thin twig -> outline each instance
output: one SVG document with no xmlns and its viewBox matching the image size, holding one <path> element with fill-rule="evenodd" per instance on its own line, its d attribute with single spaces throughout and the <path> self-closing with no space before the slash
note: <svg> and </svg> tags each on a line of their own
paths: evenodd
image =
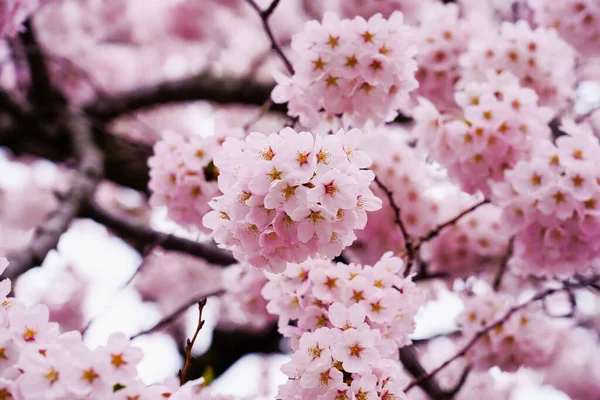
<svg viewBox="0 0 600 400">
<path fill-rule="evenodd" d="M 453 397 L 460 392 L 466 381 L 472 368 L 471 365 L 467 365 L 464 369 L 461 375 L 459 380 L 456 384 L 453 389 L 452 389 L 447 392 L 450 397 Z"/>
<path fill-rule="evenodd" d="M 424 236 L 417 239 L 415 245 L 415 251 L 418 251 L 422 245 L 424 243 L 436 237 L 440 234 L 442 230 L 453 225 L 459 221 L 460 219 L 479 208 L 481 206 L 490 202 L 487 198 L 466 209 L 453 218 L 439 225 Z"/>
<path fill-rule="evenodd" d="M 203 310 L 207 302 L 206 297 L 197 302 L 198 306 L 199 312 L 197 327 L 193 336 L 191 340 L 187 338 L 186 349 L 186 353 L 184 366 L 180 373 L 180 385 L 185 384 L 189 369 L 191 364 L 192 358 L 192 350 L 195 342 L 199 333 L 203 326 L 205 321 L 202 320 L 202 316 Z"/>
<path fill-rule="evenodd" d="M 153 333 L 169 325 L 173 322 L 186 311 L 192 306 L 199 303 L 203 299 L 213 296 L 218 296 L 225 292 L 223 290 L 219 290 L 209 294 L 204 294 L 200 296 L 196 296 L 195 298 L 179 307 L 150 328 L 142 331 L 130 337 L 130 339 L 134 339 L 141 336 Z"/>
<path fill-rule="evenodd" d="M 281 0 L 273 0 L 267 9 L 262 10 L 254 0 L 247 0 L 247 2 L 250 6 L 256 10 L 260 17 L 263 25 L 263 27 L 271 42 L 272 49 L 275 51 L 285 66 L 287 70 L 290 75 L 294 75 L 294 69 L 291 63 L 283 51 L 280 45 L 278 44 L 276 39 L 270 26 L 269 19 L 275 10 L 280 1 Z"/>
<path fill-rule="evenodd" d="M 543 299 L 552 294 L 574 288 L 587 286 L 599 279 L 597 278 L 588 282 L 581 282 L 573 283 L 564 282 L 562 287 L 558 288 L 550 288 L 537 294 L 527 301 L 518 305 L 511 307 L 500 319 L 477 332 L 455 355 L 448 359 L 439 366 L 430 372 L 419 377 L 411 382 L 404 390 L 406 392 L 418 385 L 419 387 L 424 382 L 430 379 L 458 358 L 465 356 L 472 347 L 483 337 L 491 331 L 504 323 L 515 313 L 525 308 L 531 304 Z"/>
<path fill-rule="evenodd" d="M 153 230 L 145 225 L 115 216 L 101 207 L 95 201 L 89 201 L 87 205 L 81 212 L 79 216 L 90 218 L 102 224 L 122 238 L 130 243 L 133 247 L 142 252 L 146 249 L 148 245 L 159 244 L 163 249 L 185 253 L 201 258 L 214 265 L 221 265 L 225 266 L 233 264 L 237 262 L 230 252 L 220 249 L 212 243 L 203 243 L 194 241 Z"/>
<path fill-rule="evenodd" d="M 513 254 L 514 246 L 514 240 L 515 240 L 514 236 L 510 238 L 507 249 L 505 253 L 500 261 L 499 269 L 494 279 L 493 286 L 494 291 L 499 291 L 502 281 L 504 275 L 506 271 L 509 261 Z"/>
<path fill-rule="evenodd" d="M 414 260 L 415 252 L 411 238 L 401 218 L 401 211 L 400 207 L 396 204 L 393 197 L 393 193 L 385 186 L 377 176 L 375 176 L 374 180 L 377 185 L 384 191 L 392 208 L 394 213 L 395 223 L 400 229 L 404 239 L 405 250 L 406 250 L 408 260 L 407 264 L 406 273 L 410 273 L 410 268 Z"/>
</svg>

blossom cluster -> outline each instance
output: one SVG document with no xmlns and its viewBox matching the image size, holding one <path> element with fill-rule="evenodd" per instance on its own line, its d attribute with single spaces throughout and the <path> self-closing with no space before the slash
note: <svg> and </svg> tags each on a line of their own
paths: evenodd
<svg viewBox="0 0 600 400">
<path fill-rule="evenodd" d="M 408 233 L 413 238 L 423 236 L 435 226 L 438 212 L 438 204 L 425 191 L 435 183 L 428 165 L 415 148 L 410 147 L 408 142 L 411 138 L 407 131 L 397 128 L 382 127 L 369 130 L 369 134 L 364 136 L 359 147 L 374 160 L 371 168 L 381 182 L 392 194 L 394 202 L 401 210 L 401 218 Z M 361 231 L 357 231 L 357 240 L 344 253 L 353 257 L 352 261 L 363 263 L 376 263 L 385 251 L 400 253 L 405 250 L 405 239 L 396 223 L 394 211 L 385 192 L 375 182 L 371 185 L 374 193 L 383 200 L 383 206 L 380 210 L 370 213 L 366 227 Z"/>
<path fill-rule="evenodd" d="M 491 69 L 498 73 L 508 71 L 517 76 L 522 86 L 528 87 L 535 90 L 538 95 L 542 105 L 553 107 L 557 110 L 566 105 L 567 101 L 573 96 L 575 83 L 575 52 L 572 47 L 560 38 L 555 30 L 540 27 L 534 30 L 525 21 L 521 20 L 514 24 L 504 22 L 498 31 L 473 35 L 466 53 L 461 57 L 460 62 L 462 66 L 462 78 L 468 81 L 485 79 L 487 71 Z"/>
<path fill-rule="evenodd" d="M 261 293 L 268 300 L 267 311 L 279 316 L 279 327 L 283 335 L 292 338 L 291 344 L 292 350 L 298 350 L 298 340 L 303 334 L 324 327 L 332 328 L 336 324 L 329 319 L 345 315 L 342 306 L 365 317 L 368 326 L 379 331 L 382 337 L 393 341 L 396 349 L 410 343 L 408 336 L 414 329 L 414 317 L 425 300 L 423 293 L 417 288 L 411 277 L 403 278 L 404 264 L 402 260 L 388 252 L 373 266 L 356 264 L 333 263 L 324 259 L 312 259 L 300 264 L 289 263 L 281 274 L 266 273 L 269 280 Z M 336 302 L 340 304 L 332 309 L 339 311 L 331 314 L 331 305 Z M 298 320 L 295 327 L 288 323 L 294 320 Z"/>
<path fill-rule="evenodd" d="M 267 310 L 279 316 L 279 329 L 284 335 L 292 337 L 291 345 L 294 353 L 290 362 L 282 367 L 282 371 L 292 379 L 280 387 L 280 397 L 286 399 L 316 396 L 320 399 L 353 398 L 392 398 L 403 396 L 402 389 L 407 382 L 398 365 L 398 348 L 409 343 L 408 335 L 414 330 L 414 317 L 424 300 L 410 277 L 404 279 L 399 275 L 405 270 L 402 260 L 387 253 L 373 266 L 334 264 L 327 260 L 315 259 L 299 264 L 289 264 L 282 274 L 266 273 L 269 280 L 262 293 L 269 301 Z M 297 320 L 295 327 L 290 324 L 291 320 Z"/>
<path fill-rule="evenodd" d="M 424 96 L 439 108 L 444 109 L 452 109 L 456 108 L 453 96 L 455 83 L 460 79 L 459 56 L 467 50 L 469 35 L 469 25 L 467 21 L 459 17 L 459 7 L 455 4 L 441 4 L 435 3 L 424 8 L 421 14 L 420 23 L 415 29 L 415 41 L 418 51 L 416 58 L 419 68 L 416 76 L 420 87 L 413 93 L 418 96 Z"/>
<path fill-rule="evenodd" d="M 223 270 L 222 276 L 223 286 L 227 291 L 220 299 L 219 328 L 241 328 L 250 329 L 259 331 L 271 326 L 272 323 L 277 320 L 277 317 L 267 311 L 267 300 L 264 299 L 261 293 L 264 286 L 268 281 L 263 271 L 250 265 L 237 264 Z"/>
<path fill-rule="evenodd" d="M 502 224 L 502 209 L 489 203 L 479 207 L 450 226 L 442 230 L 438 236 L 432 240 L 423 244 L 422 251 L 422 258 L 428 265 L 428 271 L 435 273 L 447 273 L 452 280 L 457 277 L 466 278 L 485 269 L 492 269 L 495 273 L 507 250 L 510 233 Z M 445 223 L 476 203 L 472 197 L 465 199 L 457 195 L 447 195 L 439 207 L 438 225 Z"/>
<path fill-rule="evenodd" d="M 408 21 L 416 20 L 419 16 L 421 10 L 431 6 L 431 0 L 340 0 L 342 14 L 348 18 L 352 18 L 357 16 L 361 16 L 365 18 L 369 18 L 378 13 L 382 14 L 384 18 L 389 18 L 396 10 L 402 13 Z"/>
<path fill-rule="evenodd" d="M 91 350 L 83 344 L 81 334 L 75 330 L 60 334 L 58 325 L 49 321 L 49 312 L 47 307 L 39 304 L 28 308 L 17 299 L 7 297 L 11 289 L 11 280 L 5 279 L 0 282 L 0 297 L 2 305 L 0 309 L 0 364 L 2 371 L 0 375 L 0 399 L 110 399 L 121 400 L 138 398 L 153 399 L 168 398 L 178 400 L 210 398 L 207 390 L 203 389 L 203 379 L 191 381 L 180 388 L 178 378 L 159 385 L 146 386 L 139 379 L 136 366 L 141 360 L 143 355 L 141 350 L 132 346 L 128 338 L 122 333 L 115 333 L 110 336 L 106 345 Z M 8 264 L 5 258 L 0 258 L 0 273 L 4 271 Z"/>
<path fill-rule="evenodd" d="M 153 192 L 149 202 L 153 206 L 166 205 L 169 218 L 187 228 L 204 229 L 202 222 L 204 215 L 211 210 L 208 204 L 209 200 L 219 193 L 217 179 L 219 172 L 213 162 L 213 158 L 228 135 L 241 137 L 243 131 L 222 126 L 215 135 L 207 137 L 193 135 L 187 138 L 181 135 L 168 131 L 154 146 L 154 154 L 148 161 L 150 169 L 150 176 L 149 189 Z"/>
<path fill-rule="evenodd" d="M 377 124 L 392 120 L 396 117 L 398 109 L 406 106 L 409 92 L 417 88 L 418 84 L 414 76 L 417 69 L 415 58 L 416 48 L 410 44 L 411 29 L 404 24 L 402 13 L 393 13 L 387 21 L 379 13 L 367 20 L 359 16 L 351 20 L 339 20 L 334 13 L 326 13 L 322 23 L 310 20 L 306 25 L 304 31 L 293 36 L 292 47 L 298 57 L 294 65 L 295 73 L 291 78 L 278 73 L 275 77 L 278 83 L 271 96 L 276 103 L 288 103 L 288 114 L 299 118 L 303 126 L 314 127 L 321 121 L 342 114 L 345 122 L 360 128 L 370 119 Z"/>
<path fill-rule="evenodd" d="M 535 145 L 530 159 L 519 162 L 512 170 L 506 171 L 506 182 L 495 185 L 494 190 L 495 202 L 504 208 L 504 219 L 507 225 L 516 235 L 514 255 L 509 265 L 524 273 L 551 276 L 567 275 L 587 269 L 591 261 L 600 255 L 600 189 L 598 172 L 600 168 L 600 143 L 588 127 L 565 120 L 561 129 L 568 134 L 558 138 L 555 143 L 543 141 Z"/>
<path fill-rule="evenodd" d="M 417 122 L 414 133 L 429 152 L 432 159 L 446 167 L 450 178 L 456 180 L 466 192 L 474 193 L 480 190 L 486 195 L 490 194 L 489 181 L 503 181 L 505 169 L 512 167 L 530 152 L 534 138 L 548 138 L 550 134 L 548 123 L 552 116 L 551 110 L 545 107 L 539 107 L 537 103 L 538 98 L 533 90 L 521 87 L 515 77 L 507 72 L 498 75 L 488 70 L 487 81 L 482 83 L 470 82 L 461 87 L 455 95 L 456 102 L 462 109 L 461 115 L 455 116 L 440 113 L 429 101 L 422 98 L 419 107 L 414 111 Z"/>
<path fill-rule="evenodd" d="M 496 366 L 505 371 L 515 371 L 522 366 L 541 367 L 550 364 L 561 335 L 560 321 L 554 321 L 549 317 L 535 304 L 530 304 L 515 312 L 507 319 L 490 330 L 468 351 L 466 358 L 473 366 L 475 370 L 487 370 L 492 367 Z M 495 292 L 488 288 L 486 292 L 464 298 L 464 311 L 458 316 L 457 321 L 463 332 L 465 342 L 469 341 L 489 326 L 493 325 L 502 320 L 516 303 L 511 296 Z"/>
<path fill-rule="evenodd" d="M 542 26 L 555 28 L 563 39 L 564 39 L 585 56 L 593 57 L 600 55 L 600 3 L 596 0 L 569 0 L 560 2 L 549 0 L 529 0 L 528 3 L 534 10 L 534 18 L 537 23 Z"/>
<path fill-rule="evenodd" d="M 256 132 L 250 133 L 245 140 L 229 138 L 214 161 L 219 170 L 218 184 L 222 194 L 209 203 L 213 210 L 204 217 L 205 226 L 211 229 L 213 238 L 222 246 L 231 249 L 237 260 L 277 271 L 284 269 L 286 262 L 301 262 L 312 256 L 321 255 L 333 258 L 355 240 L 354 230 L 364 228 L 367 217 L 366 213 L 381 208 L 382 201 L 373 195 L 369 186 L 375 175 L 366 169 L 371 163 L 370 158 L 357 148 L 362 133 L 356 129 L 327 136 L 305 132 L 297 132 L 290 128 L 285 128 L 279 132 L 268 135 Z"/>
</svg>

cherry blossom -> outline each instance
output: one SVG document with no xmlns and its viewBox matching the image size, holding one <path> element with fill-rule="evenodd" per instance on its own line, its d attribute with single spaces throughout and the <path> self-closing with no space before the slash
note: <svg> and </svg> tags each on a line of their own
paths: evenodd
<svg viewBox="0 0 600 400">
<path fill-rule="evenodd" d="M 251 133 L 245 140 L 229 139 L 225 141 L 222 152 L 215 157 L 215 164 L 219 171 L 218 182 L 222 195 L 215 198 L 208 204 L 214 209 L 204 217 L 205 226 L 213 230 L 213 236 L 219 244 L 232 250 L 237 259 L 255 266 L 278 270 L 284 269 L 287 261 L 302 262 L 310 256 L 323 255 L 334 258 L 355 239 L 354 230 L 363 228 L 366 221 L 364 215 L 381 207 L 381 201 L 373 195 L 368 186 L 374 177 L 372 172 L 360 169 L 368 166 L 371 162 L 365 155 L 348 147 L 360 132 L 355 129 L 345 133 L 342 129 L 336 135 L 322 136 L 286 128 L 279 132 L 266 135 L 256 132 Z"/>
<path fill-rule="evenodd" d="M 494 189 L 497 204 L 503 208 L 504 221 L 511 231 L 516 233 L 514 255 L 509 264 L 518 271 L 543 276 L 563 276 L 587 269 L 599 253 L 598 240 L 599 227 L 596 206 L 598 201 L 597 182 L 598 160 L 596 155 L 600 145 L 588 127 L 565 120 L 562 128 L 568 135 L 559 137 L 554 145 L 549 141 L 543 141 L 535 145 L 530 160 L 522 160 L 512 169 L 506 171 L 506 183 L 499 183 Z"/>
<path fill-rule="evenodd" d="M 481 83 L 472 82 L 464 83 L 454 96 L 462 111 L 457 117 L 439 112 L 429 101 L 423 99 L 415 114 L 417 121 L 415 136 L 421 139 L 420 143 L 430 152 L 431 158 L 448 169 L 449 176 L 460 184 L 463 190 L 472 193 L 480 191 L 489 196 L 490 192 L 489 186 L 490 182 L 504 180 L 504 171 L 529 155 L 533 141 L 540 138 L 548 138 L 550 134 L 548 124 L 552 116 L 550 109 L 538 106 L 536 93 L 532 90 L 520 87 L 516 78 L 507 72 L 498 75 L 491 71 L 487 72 L 487 82 Z"/>
<path fill-rule="evenodd" d="M 529 0 L 528 3 L 534 10 L 534 18 L 537 23 L 543 26 L 556 29 L 563 39 L 569 43 L 584 55 L 593 57 L 600 55 L 600 30 L 598 27 L 598 21 L 600 18 L 600 6 L 597 1 L 592 0 L 555 2 L 547 0 Z"/>
<path fill-rule="evenodd" d="M 499 73 L 507 71 L 518 77 L 521 85 L 535 90 L 540 100 L 541 105 L 554 107 L 558 110 L 566 105 L 567 101 L 573 96 L 573 89 L 575 82 L 575 52 L 568 44 L 558 37 L 556 31 L 539 27 L 533 31 L 523 19 L 514 24 L 504 22 L 498 31 L 483 32 L 472 37 L 468 50 L 461 58 L 462 72 L 462 78 L 469 81 L 474 80 L 482 80 L 486 78 L 487 71 L 491 69 Z"/>
<path fill-rule="evenodd" d="M 418 86 L 414 76 L 417 66 L 414 59 L 416 50 L 410 43 L 411 30 L 403 23 L 402 13 L 395 13 L 386 20 L 379 13 L 367 20 L 359 16 L 351 20 L 340 20 L 332 13 L 326 13 L 322 23 L 311 21 L 307 23 L 303 32 L 292 37 L 292 49 L 301 56 L 294 66 L 296 72 L 291 78 L 278 73 L 275 77 L 278 84 L 271 95 L 276 103 L 288 103 L 289 114 L 300 118 L 302 124 L 309 127 L 315 127 L 325 120 L 330 119 L 339 114 L 343 114 L 343 119 L 354 126 L 360 127 L 370 120 L 377 124 L 395 119 L 399 108 L 405 107 L 409 92 Z"/>
</svg>

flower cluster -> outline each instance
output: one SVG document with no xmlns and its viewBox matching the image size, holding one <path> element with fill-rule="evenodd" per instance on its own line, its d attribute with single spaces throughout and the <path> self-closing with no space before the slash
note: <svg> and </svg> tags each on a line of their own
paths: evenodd
<svg viewBox="0 0 600 400">
<path fill-rule="evenodd" d="M 579 51 L 582 55 L 592 57 L 600 55 L 600 3 L 596 0 L 567 0 L 558 2 L 550 0 L 529 0 L 529 5 L 533 8 L 535 21 L 542 26 L 555 28 L 563 38 Z"/>
<path fill-rule="evenodd" d="M 495 365 L 505 371 L 515 371 L 522 366 L 539 367 L 550 364 L 562 331 L 558 328 L 560 321 L 554 321 L 543 313 L 541 309 L 535 305 L 531 304 L 512 314 L 507 320 L 496 326 L 484 335 L 468 352 L 466 357 L 476 370 L 487 370 Z M 486 292 L 464 299 L 464 309 L 457 320 L 463 332 L 465 341 L 469 341 L 487 327 L 503 319 L 515 304 L 514 299 L 507 295 L 494 292 L 489 288 Z"/>
<path fill-rule="evenodd" d="M 509 264 L 521 272 L 547 276 L 568 275 L 588 268 L 590 262 L 600 255 L 600 157 L 600 144 L 589 128 L 565 120 L 561 129 L 569 135 L 559 137 L 554 145 L 549 141 L 543 141 L 535 145 L 530 159 L 519 162 L 512 170 L 506 172 L 506 182 L 497 184 L 494 188 L 495 202 L 504 208 L 504 220 L 516 234 L 514 256 Z"/>
<path fill-rule="evenodd" d="M 292 338 L 291 348 L 298 351 L 298 340 L 303 334 L 324 327 L 332 328 L 345 314 L 341 306 L 366 317 L 366 323 L 372 329 L 378 330 L 384 338 L 393 340 L 395 348 L 401 347 L 410 343 L 408 336 L 414 329 L 414 317 L 425 299 L 421 292 L 412 281 L 412 277 L 401 278 L 404 268 L 404 262 L 389 251 L 374 266 L 367 265 L 334 263 L 323 259 L 312 259 L 300 264 L 289 263 L 283 273 L 279 274 L 266 273 L 269 280 L 261 293 L 269 302 L 267 306 L 268 311 L 279 316 L 279 323 L 281 334 Z M 339 311 L 331 313 L 331 305 L 336 302 L 341 304 L 333 309 Z M 297 320 L 296 326 L 288 325 L 291 320 Z"/>
<path fill-rule="evenodd" d="M 410 278 L 400 278 L 404 265 L 402 260 L 387 253 L 373 266 L 334 264 L 326 260 L 311 260 L 301 264 L 289 264 L 282 274 L 267 274 L 269 280 L 262 293 L 269 300 L 268 311 L 279 315 L 279 330 L 286 336 L 292 336 L 291 346 L 294 351 L 292 361 L 282 367 L 282 371 L 293 380 L 280 387 L 280 397 L 284 399 L 303 398 L 318 396 L 323 399 L 349 398 L 393 398 L 403 396 L 402 389 L 407 382 L 398 365 L 398 348 L 409 343 L 408 335 L 414 330 L 414 316 L 424 299 Z M 289 325 L 291 320 L 297 320 L 296 326 Z"/>
<path fill-rule="evenodd" d="M 428 165 L 415 149 L 409 146 L 410 135 L 401 128 L 380 127 L 370 130 L 359 145 L 374 161 L 371 168 L 383 185 L 392 192 L 394 202 L 401 210 L 401 218 L 408 232 L 413 238 L 423 236 L 436 225 L 438 205 L 426 194 L 426 189 L 434 183 Z M 405 250 L 405 239 L 395 221 L 395 214 L 384 191 L 374 182 L 371 186 L 374 193 L 383 200 L 383 208 L 370 214 L 364 230 L 356 232 L 357 240 L 346 252 L 353 257 L 352 261 L 358 261 L 362 263 L 374 263 L 387 251 L 399 253 Z M 375 237 L 379 240 L 371 240 Z"/>
<path fill-rule="evenodd" d="M 441 109 L 452 109 L 456 107 L 453 96 L 455 83 L 460 79 L 459 62 L 459 56 L 467 50 L 469 35 L 469 26 L 466 20 L 459 18 L 459 7 L 455 4 L 444 5 L 435 3 L 425 8 L 422 13 L 420 24 L 415 31 L 415 40 L 418 50 L 416 58 L 419 68 L 416 76 L 419 82 L 419 87 L 413 94 L 425 97 Z"/>
<path fill-rule="evenodd" d="M 352 18 L 357 16 L 361 16 L 365 18 L 369 18 L 378 13 L 382 14 L 384 18 L 388 18 L 396 11 L 401 11 L 408 21 L 413 21 L 418 18 L 422 9 L 427 8 L 431 5 L 431 0 L 340 0 L 342 14 L 348 18 Z"/>
<path fill-rule="evenodd" d="M 448 169 L 449 177 L 459 182 L 462 189 L 473 194 L 479 190 L 488 196 L 490 181 L 503 181 L 505 169 L 510 168 L 527 155 L 531 148 L 533 138 L 549 138 L 550 130 L 547 125 L 551 118 L 551 110 L 537 105 L 538 98 L 533 90 L 521 87 L 515 77 L 507 72 L 498 75 L 488 70 L 487 82 L 479 83 L 474 82 L 466 83 L 455 95 L 456 102 L 462 108 L 462 115 L 456 117 L 442 114 L 427 100 L 422 99 L 419 107 L 415 111 L 416 125 L 415 134 L 420 138 L 420 143 L 428 149 L 432 158 Z"/>
<path fill-rule="evenodd" d="M 522 20 L 515 24 L 503 23 L 499 32 L 478 35 L 474 35 L 469 44 L 469 49 L 460 59 L 462 67 L 462 77 L 467 80 L 480 80 L 484 78 L 487 71 L 491 69 L 498 73 L 509 71 L 519 78 L 521 85 L 535 90 L 539 97 L 542 105 L 552 106 L 558 109 L 565 105 L 574 93 L 573 88 L 575 84 L 575 51 L 559 37 L 556 31 L 539 28 L 532 30 L 526 22 Z"/>
<path fill-rule="evenodd" d="M 11 288 L 11 281 L 7 279 L 0 282 L 0 297 L 2 305 L 0 309 L 0 364 L 2 371 L 0 375 L 0 399 L 132 399 L 136 398 L 153 399 L 168 397 L 181 400 L 209 398 L 208 393 L 202 386 L 203 379 L 189 382 L 180 388 L 178 379 L 159 385 L 147 386 L 139 380 L 136 366 L 143 357 L 142 350 L 132 346 L 129 340 L 124 334 L 116 333 L 110 336 L 106 345 L 91 350 L 83 344 L 81 335 L 77 330 L 59 334 L 58 324 L 49 322 L 49 312 L 46 306 L 39 304 L 30 308 L 25 307 L 18 299 L 7 297 Z M 0 258 L 0 272 L 4 271 L 7 265 L 6 259 Z M 198 397 L 202 390 L 206 396 Z"/>
<path fill-rule="evenodd" d="M 154 206 L 166 205 L 169 218 L 187 228 L 203 229 L 202 218 L 210 209 L 207 202 L 218 194 L 217 178 L 219 173 L 212 160 L 215 154 L 220 148 L 225 138 L 224 133 L 238 137 L 242 137 L 242 131 L 229 128 L 223 132 L 218 130 L 216 135 L 207 137 L 193 136 L 187 138 L 169 131 L 154 146 L 154 155 L 149 159 L 150 175 L 149 189 L 153 192 L 149 203 Z"/>
<path fill-rule="evenodd" d="M 213 210 L 204 219 L 205 226 L 213 230 L 212 235 L 219 244 L 232 250 L 238 260 L 260 267 L 281 271 L 287 262 L 301 262 L 312 256 L 321 255 L 333 258 L 355 240 L 354 230 L 365 228 L 367 212 L 381 208 L 382 201 L 373 195 L 369 187 L 375 175 L 366 169 L 372 162 L 364 152 L 357 150 L 361 132 L 355 129 L 346 132 L 341 130 L 335 135 L 317 135 L 307 132 L 297 132 L 290 128 L 285 128 L 279 132 L 266 135 L 254 131 L 244 140 L 230 138 L 223 144 L 223 151 L 215 157 L 215 164 L 219 169 L 218 185 L 223 194 L 209 203 Z"/>
<path fill-rule="evenodd" d="M 238 328 L 242 327 L 246 329 L 261 330 L 270 326 L 273 322 L 277 320 L 277 317 L 267 311 L 267 302 L 263 297 L 261 293 L 264 286 L 268 281 L 264 274 L 263 270 L 255 268 L 250 265 L 237 264 L 223 270 L 223 287 L 227 289 L 226 293 L 220 298 L 220 304 L 219 327 L 224 328 Z"/>
<path fill-rule="evenodd" d="M 379 13 L 367 21 L 361 17 L 350 20 L 340 20 L 332 13 L 326 13 L 322 23 L 311 21 L 306 24 L 304 31 L 293 36 L 292 47 L 298 56 L 293 77 L 276 74 L 277 85 L 272 94 L 273 100 L 277 103 L 288 102 L 288 115 L 300 117 L 300 123 L 312 128 L 323 120 L 341 114 L 346 122 L 361 128 L 369 119 L 378 124 L 392 120 L 396 117 L 398 109 L 406 105 L 409 92 L 417 88 L 418 84 L 414 76 L 417 69 L 415 60 L 416 48 L 409 44 L 411 31 L 403 22 L 402 13 L 394 13 L 387 21 Z"/>
<path fill-rule="evenodd" d="M 422 259 L 428 263 L 430 273 L 447 273 L 452 280 L 457 277 L 466 278 L 479 271 L 492 268 L 498 266 L 506 252 L 509 241 L 509 233 L 502 223 L 502 210 L 494 205 L 488 204 L 479 207 L 452 225 L 442 230 L 436 238 L 424 244 L 422 250 Z M 440 205 L 438 225 L 450 220 L 476 203 L 473 198 L 465 199 L 458 196 L 448 195 Z"/>
</svg>

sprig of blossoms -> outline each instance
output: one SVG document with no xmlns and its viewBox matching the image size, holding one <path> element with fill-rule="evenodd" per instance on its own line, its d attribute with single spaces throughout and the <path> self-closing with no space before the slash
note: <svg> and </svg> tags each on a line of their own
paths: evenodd
<svg viewBox="0 0 600 400">
<path fill-rule="evenodd" d="M 7 399 L 112 399 L 119 400 L 140 398 L 149 399 L 169 398 L 182 400 L 201 399 L 211 399 L 210 392 L 204 388 L 203 377 L 179 387 L 179 379 L 168 380 L 164 384 L 148 386 L 142 383 L 138 376 L 137 365 L 143 357 L 142 351 L 132 345 L 127 337 L 121 333 L 115 333 L 110 336 L 106 345 L 90 350 L 82 341 L 81 333 L 72 331 L 60 334 L 58 325 L 49 321 L 49 312 L 46 306 L 39 304 L 29 308 L 16 298 L 8 298 L 12 284 L 8 278 L 0 281 L 0 376 L 0 398 Z M 0 258 L 0 274 L 4 271 L 8 264 L 5 258 Z"/>
<path fill-rule="evenodd" d="M 292 337 L 291 346 L 294 351 L 291 362 L 282 367 L 282 371 L 292 379 L 280 387 L 280 396 L 285 399 L 319 396 L 323 399 L 382 398 L 402 397 L 406 382 L 398 363 L 398 348 L 409 343 L 408 335 L 414 331 L 414 316 L 425 300 L 410 277 L 404 279 L 400 275 L 404 269 L 403 261 L 387 252 L 374 266 L 334 264 L 329 261 L 316 259 L 299 264 L 289 264 L 282 274 L 265 273 L 269 279 L 262 292 L 269 301 L 267 306 L 269 311 L 279 316 L 279 330 L 285 336 Z M 289 325 L 295 319 L 296 326 Z"/>
<path fill-rule="evenodd" d="M 468 352 L 466 357 L 476 370 L 482 371 L 497 366 L 505 371 L 515 371 L 522 366 L 539 367 L 550 365 L 563 331 L 561 321 L 555 321 L 543 313 L 540 307 L 535 304 L 530 304 L 511 315 L 508 319 L 485 334 Z M 457 321 L 462 330 L 466 343 L 484 329 L 502 319 L 512 307 L 516 305 L 514 298 L 507 295 L 495 292 L 488 288 L 485 292 L 464 299 L 464 311 L 458 316 Z"/>
<path fill-rule="evenodd" d="M 453 95 L 456 82 L 460 79 L 459 57 L 467 50 L 469 35 L 469 22 L 460 18 L 458 5 L 454 4 L 440 4 L 436 3 L 422 9 L 420 23 L 415 29 L 415 40 L 418 50 L 416 58 L 419 68 L 416 76 L 419 82 L 419 87 L 413 94 L 425 97 L 438 107 L 442 109 L 452 109 L 456 108 Z"/>
<path fill-rule="evenodd" d="M 575 53 L 572 47 L 560 38 L 555 30 L 542 28 L 532 30 L 526 21 L 521 20 L 514 24 L 506 22 L 502 24 L 499 31 L 491 32 L 473 36 L 469 45 L 468 51 L 461 57 L 460 62 L 462 66 L 462 78 L 468 81 L 486 79 L 486 72 L 490 69 L 500 73 L 507 70 L 518 77 L 521 85 L 535 90 L 542 105 L 553 107 L 557 110 L 564 106 L 573 95 L 576 78 L 575 73 Z"/>
<path fill-rule="evenodd" d="M 371 163 L 370 158 L 357 148 L 362 133 L 356 129 L 327 136 L 305 132 L 297 132 L 289 128 L 267 135 L 256 132 L 249 134 L 245 140 L 230 138 L 224 143 L 222 152 L 215 157 L 215 164 L 219 171 L 218 185 L 223 194 L 215 198 L 209 203 L 213 210 L 204 217 L 205 226 L 213 230 L 212 235 L 221 246 L 231 249 L 238 260 L 277 271 L 284 270 L 286 262 L 301 262 L 312 256 L 320 255 L 333 258 L 355 240 L 354 230 L 365 228 L 368 212 L 381 208 L 382 202 L 368 188 L 375 175 L 366 169 Z"/>
<path fill-rule="evenodd" d="M 555 144 L 549 141 L 543 141 L 534 146 L 531 159 L 519 162 L 512 170 L 506 171 L 506 182 L 498 184 L 494 187 L 495 202 L 504 208 L 504 219 L 508 227 L 516 233 L 514 255 L 509 265 L 523 273 L 550 276 L 564 276 L 583 271 L 590 266 L 590 262 L 600 255 L 600 165 L 600 144 L 589 128 L 566 120 L 561 129 L 568 134 L 557 139 Z"/>
<path fill-rule="evenodd" d="M 211 210 L 207 202 L 219 193 L 217 179 L 219 172 L 213 162 L 214 155 L 218 152 L 226 136 L 243 137 L 243 131 L 222 126 L 213 136 L 206 137 L 196 136 L 185 137 L 172 132 L 167 132 L 154 146 L 154 154 L 148 161 L 150 173 L 149 189 L 153 192 L 149 203 L 154 206 L 166 205 L 169 218 L 186 228 L 205 229 L 202 223 L 202 217 Z"/>
<path fill-rule="evenodd" d="M 417 69 L 415 60 L 416 48 L 410 44 L 411 29 L 404 24 L 402 13 L 395 12 L 386 20 L 379 13 L 367 20 L 359 16 L 351 20 L 339 20 L 334 13 L 326 13 L 322 23 L 310 20 L 306 25 L 304 31 L 293 36 L 292 47 L 298 57 L 294 65 L 295 73 L 291 78 L 280 74 L 275 75 L 278 84 L 271 95 L 276 103 L 288 103 L 288 114 L 299 118 L 303 125 L 313 127 L 325 120 L 342 114 L 345 122 L 360 128 L 370 119 L 377 125 L 396 118 L 398 109 L 405 106 L 409 92 L 417 88 L 418 84 L 414 76 Z"/>
<path fill-rule="evenodd" d="M 567 41 L 581 53 L 585 56 L 593 57 L 600 55 L 600 3 L 596 0 L 567 0 L 563 1 L 541 0 L 529 0 L 528 3 L 534 10 L 534 19 L 540 26 L 555 28 L 563 39 Z"/>
<path fill-rule="evenodd" d="M 461 115 L 455 116 L 440 113 L 428 100 L 421 99 L 419 107 L 414 111 L 417 124 L 414 131 L 421 144 L 429 150 L 432 159 L 446 167 L 450 177 L 460 183 L 462 189 L 470 193 L 481 191 L 486 195 L 490 194 L 489 181 L 503 181 L 505 170 L 512 167 L 523 158 L 528 156 L 534 139 L 548 138 L 550 134 L 548 123 L 553 115 L 550 109 L 538 106 L 538 98 L 533 90 L 521 87 L 517 79 L 507 71 L 498 75 L 488 70 L 487 82 L 480 83 L 472 82 L 464 84 L 455 95 L 456 102 L 462 109 Z"/>
</svg>

